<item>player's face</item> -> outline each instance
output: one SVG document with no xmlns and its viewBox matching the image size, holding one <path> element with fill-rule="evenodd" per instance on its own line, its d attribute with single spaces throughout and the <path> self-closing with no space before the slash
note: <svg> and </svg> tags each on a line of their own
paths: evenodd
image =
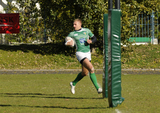
<svg viewBox="0 0 160 113">
<path fill-rule="evenodd" d="M 78 21 L 74 21 L 73 26 L 75 30 L 77 30 L 81 29 L 81 23 Z"/>
</svg>

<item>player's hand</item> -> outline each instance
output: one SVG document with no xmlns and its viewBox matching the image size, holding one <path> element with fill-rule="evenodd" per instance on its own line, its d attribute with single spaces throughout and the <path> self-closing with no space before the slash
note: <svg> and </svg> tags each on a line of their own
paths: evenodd
<svg viewBox="0 0 160 113">
<path fill-rule="evenodd" d="M 68 46 L 72 46 L 73 44 L 73 40 L 69 41 L 65 44 Z"/>
<path fill-rule="evenodd" d="M 87 38 L 87 43 L 90 44 L 92 43 L 92 40 L 88 39 Z"/>
</svg>

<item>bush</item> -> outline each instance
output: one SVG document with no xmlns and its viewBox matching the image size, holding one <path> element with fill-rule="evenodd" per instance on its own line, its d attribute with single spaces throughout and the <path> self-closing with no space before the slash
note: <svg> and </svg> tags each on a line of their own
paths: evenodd
<svg viewBox="0 0 160 113">
<path fill-rule="evenodd" d="M 26 9 L 24 14 L 23 11 L 18 10 L 14 8 L 11 9 L 20 12 L 20 19 L 21 33 L 16 36 L 21 40 L 23 39 L 24 41 L 28 42 L 28 40 L 35 40 L 35 38 L 43 38 L 45 33 L 46 37 L 50 37 L 54 42 L 61 42 L 67 36 L 69 32 L 73 31 L 73 19 L 78 18 L 82 19 L 83 23 L 83 27 L 86 27 L 90 29 L 95 35 L 98 39 L 98 42 L 93 46 L 91 47 L 98 47 L 102 52 L 103 48 L 103 15 L 104 13 L 108 13 L 108 2 L 104 2 L 104 0 L 71 0 L 73 1 L 67 0 L 36 0 L 32 1 L 28 0 L 24 0 L 23 3 L 21 0 L 17 0 L 17 1 L 21 8 Z M 122 20 L 122 24 L 121 22 L 122 27 L 121 31 L 122 31 L 121 35 L 122 43 L 127 43 L 127 39 L 133 35 L 132 31 L 136 28 L 133 25 L 131 28 L 131 24 L 137 19 L 138 15 L 139 14 L 143 12 L 143 13 L 150 14 L 152 10 L 156 11 L 160 11 L 160 6 L 159 8 L 160 3 L 158 1 L 160 0 L 152 0 L 146 1 L 142 0 L 138 0 L 138 2 L 134 0 L 121 0 Z M 35 5 L 37 2 L 40 4 L 41 8 L 40 10 L 35 9 Z M 30 21 L 27 20 L 34 19 L 34 24 Z M 26 16 L 26 14 L 29 14 L 30 16 Z M 38 17 L 43 17 L 41 18 Z M 24 34 L 25 31 L 25 36 Z"/>
</svg>

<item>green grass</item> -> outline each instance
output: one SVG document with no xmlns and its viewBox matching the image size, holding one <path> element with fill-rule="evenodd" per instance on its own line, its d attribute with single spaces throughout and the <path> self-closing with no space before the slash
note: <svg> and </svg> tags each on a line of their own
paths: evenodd
<svg viewBox="0 0 160 113">
<path fill-rule="evenodd" d="M 0 45 L 0 69 L 78 69 L 82 67 L 76 58 L 75 54 L 75 50 L 76 49 L 67 47 L 61 44 L 60 45 L 56 44 L 48 44 L 32 45 L 28 45 L 25 44 L 21 45 L 16 45 L 12 46 L 4 45 Z M 95 67 L 99 68 L 102 67 L 103 58 L 102 55 L 98 55 L 96 54 L 92 56 L 93 60 L 93 61 L 97 61 L 99 62 L 94 62 L 95 66 Z"/>
<path fill-rule="evenodd" d="M 160 68 L 160 45 L 140 45 L 138 46 L 131 46 L 127 48 L 124 48 L 124 50 L 121 55 L 122 57 L 121 61 L 122 63 L 122 68 L 136 68 L 140 69 L 138 68 L 144 69 L 142 68 L 148 69 L 153 68 L 151 69 Z"/>
<path fill-rule="evenodd" d="M 8 45 L 0 45 L 0 69 L 80 69 L 81 65 L 80 64 L 76 58 L 75 53 L 75 49 L 71 48 L 69 48 L 61 44 L 61 45 L 56 44 L 34 45 L 27 45 L 23 44 L 25 45 L 6 46 Z M 141 46 L 131 46 L 123 48 L 122 47 L 122 52 L 121 56 L 122 56 L 121 60 L 122 64 L 122 69 L 132 68 L 148 68 L 146 69 L 153 68 L 160 68 L 160 45 L 145 45 Z M 102 69 L 103 67 L 103 55 L 101 54 L 92 53 L 92 62 L 95 69 Z"/>
<path fill-rule="evenodd" d="M 101 94 L 99 95 L 96 91 L 89 78 L 90 77 L 86 77 L 79 82 L 76 87 L 76 94 L 74 95 L 70 94 L 70 89 L 69 82 L 73 80 L 77 76 L 74 74 L 33 74 L 26 74 L 22 75 L 0 75 L 0 113 L 116 113 L 118 110 L 122 113 L 160 113 L 160 95 L 159 97 L 160 91 L 160 75 L 122 75 L 122 96 L 126 99 L 120 106 L 113 108 L 108 108 L 108 99 L 103 99 Z M 100 84 L 102 81 L 102 75 L 97 75 L 97 79 Z"/>
</svg>

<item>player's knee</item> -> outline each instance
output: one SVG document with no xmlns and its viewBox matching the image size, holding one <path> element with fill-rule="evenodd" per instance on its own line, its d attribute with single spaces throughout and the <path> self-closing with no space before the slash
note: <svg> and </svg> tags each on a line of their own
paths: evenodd
<svg viewBox="0 0 160 113">
<path fill-rule="evenodd" d="M 88 74 L 88 72 L 82 72 L 82 76 L 87 76 Z"/>
<path fill-rule="evenodd" d="M 92 67 L 90 71 L 90 73 L 94 73 L 94 67 Z"/>
</svg>

